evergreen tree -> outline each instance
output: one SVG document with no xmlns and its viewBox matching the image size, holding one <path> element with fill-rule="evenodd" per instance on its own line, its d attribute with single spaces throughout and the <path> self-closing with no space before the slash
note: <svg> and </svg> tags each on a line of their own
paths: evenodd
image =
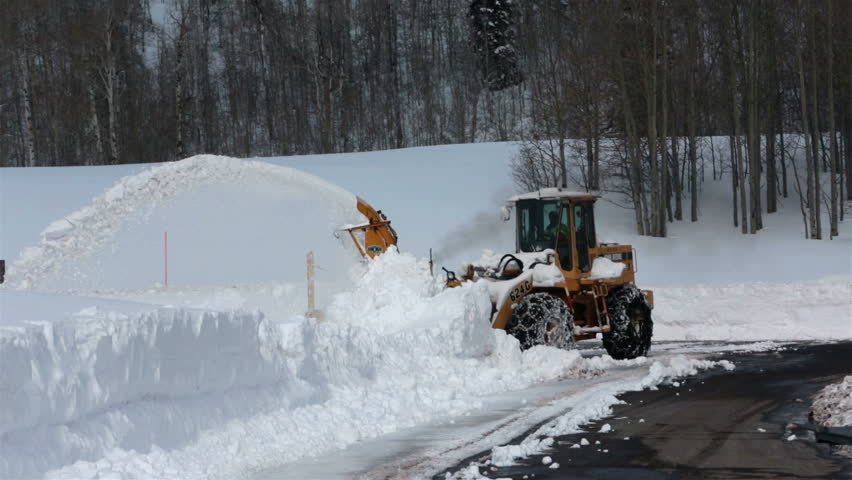
<svg viewBox="0 0 852 480">
<path fill-rule="evenodd" d="M 512 0 L 473 0 L 470 5 L 469 16 L 471 31 L 471 45 L 477 58 L 480 71 L 489 90 L 498 91 L 517 85 L 525 79 L 518 65 L 517 54 L 515 42 L 514 18 L 517 10 Z"/>
</svg>

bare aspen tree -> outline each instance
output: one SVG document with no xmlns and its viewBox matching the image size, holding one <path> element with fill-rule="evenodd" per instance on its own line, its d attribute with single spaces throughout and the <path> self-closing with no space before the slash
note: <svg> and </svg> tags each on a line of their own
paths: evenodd
<svg viewBox="0 0 852 480">
<path fill-rule="evenodd" d="M 695 78 L 699 61 L 698 34 L 697 22 L 693 16 L 688 16 L 688 44 L 689 66 L 687 70 L 688 94 L 688 110 L 687 114 L 689 169 L 690 211 L 690 220 L 695 223 L 698 219 L 698 203 L 696 125 L 696 105 Z M 713 179 L 715 180 L 715 161 L 714 163 Z M 712 142 L 710 146 L 712 152 L 713 147 Z"/>
<path fill-rule="evenodd" d="M 641 147 L 635 119 L 628 92 L 625 70 L 624 60 L 619 52 L 616 62 L 620 95 L 622 102 L 622 111 L 624 116 L 627 153 L 630 191 L 634 209 L 634 213 L 638 234 L 643 235 L 649 234 L 646 218 L 647 218 L 645 205 L 641 163 Z"/>
<path fill-rule="evenodd" d="M 670 170 L 669 165 L 667 141 L 668 105 L 668 77 L 669 67 L 668 62 L 669 34 L 669 26 L 666 6 L 664 2 L 660 7 L 662 11 L 660 14 L 661 18 L 660 30 L 662 55 L 660 73 L 660 97 L 661 111 L 659 135 L 660 145 L 660 167 L 661 171 L 659 189 L 659 212 L 657 218 L 658 222 L 656 236 L 666 237 L 667 225 L 667 220 L 671 218 Z M 651 101 L 657 102 L 655 96 Z"/>
<path fill-rule="evenodd" d="M 730 77 L 729 81 L 732 104 L 733 126 L 733 142 L 734 148 L 732 161 L 736 162 L 737 179 L 736 184 L 739 191 L 739 199 L 741 215 L 741 230 L 743 234 L 749 233 L 746 198 L 745 172 L 741 146 L 740 109 L 740 104 L 737 93 L 737 80 L 739 68 L 737 64 L 734 60 L 734 54 L 735 44 L 739 49 L 739 42 L 734 43 L 732 40 L 728 50 L 728 59 L 730 66 Z M 732 26 L 731 31 L 736 32 L 736 38 L 739 39 L 739 23 L 736 3 L 732 3 L 732 10 L 729 20 Z"/>
<path fill-rule="evenodd" d="M 810 132 L 812 137 L 811 141 L 812 157 L 813 164 L 811 169 L 813 196 L 813 202 L 810 206 L 811 210 L 811 239 L 822 239 L 821 202 L 821 190 L 818 147 L 820 143 L 821 133 L 819 125 L 819 110 L 817 76 L 817 51 L 816 47 L 817 37 L 815 4 L 811 3 L 808 5 L 810 29 L 809 39 L 811 67 L 811 87 L 810 91 L 812 108 L 810 110 L 812 117 L 811 128 Z M 808 95 L 804 91 L 802 95 Z"/>
<path fill-rule="evenodd" d="M 827 0 L 828 10 L 827 19 L 828 36 L 826 48 L 827 55 L 828 103 L 828 114 L 830 142 L 830 191 L 830 239 L 838 235 L 838 187 L 839 179 L 837 178 L 838 168 L 838 160 L 835 129 L 835 119 L 834 115 L 835 109 L 834 99 L 833 64 L 833 10 L 832 6 L 833 0 Z"/>
<path fill-rule="evenodd" d="M 175 78 L 175 93 L 174 98 L 175 112 L 175 155 L 178 160 L 185 157 L 184 130 L 185 132 L 184 117 L 184 111 L 186 107 L 186 100 L 184 90 L 184 60 L 185 44 L 188 30 L 187 13 L 182 7 L 178 14 L 177 22 L 178 34 L 175 43 L 175 66 L 174 70 Z"/>
<path fill-rule="evenodd" d="M 638 38 L 642 56 L 640 60 L 641 65 L 646 107 L 647 140 L 650 165 L 650 184 L 651 196 L 650 219 L 650 236 L 661 236 L 660 226 L 661 222 L 660 218 L 663 214 L 663 193 L 661 189 L 661 182 L 660 163 L 658 158 L 657 111 L 658 74 L 657 61 L 658 17 L 658 0 L 651 0 L 650 19 L 650 39 L 641 32 L 638 23 L 635 29 Z"/>
<path fill-rule="evenodd" d="M 805 141 L 805 150 L 807 174 L 806 183 L 807 184 L 806 203 L 809 215 L 807 238 L 815 239 L 816 230 L 816 226 L 814 218 L 815 214 L 814 202 L 816 204 L 815 194 L 813 186 L 814 171 L 814 166 L 813 153 L 811 149 L 811 140 L 808 122 L 808 114 L 807 99 L 808 93 L 805 82 L 805 70 L 803 58 L 804 42 L 805 42 L 804 33 L 797 45 L 796 53 L 799 70 L 799 84 L 800 90 L 799 94 L 801 111 L 802 130 Z M 803 7 L 802 0 L 798 0 L 799 12 L 802 13 Z M 802 32 L 804 32 L 806 27 L 802 25 Z M 799 189 L 801 196 L 801 189 Z"/>
<path fill-rule="evenodd" d="M 757 34 L 758 1 L 753 0 L 750 5 L 748 29 L 748 59 L 746 63 L 747 71 L 747 91 L 746 95 L 747 103 L 747 142 L 749 165 L 749 196 L 750 226 L 749 233 L 753 234 L 762 228 L 760 197 L 761 161 L 760 137 L 758 117 L 758 102 L 757 89 L 759 81 L 758 74 L 758 64 L 760 57 Z"/>
<path fill-rule="evenodd" d="M 118 48 L 116 34 L 120 21 L 114 8 L 107 7 L 103 13 L 101 28 L 101 45 L 98 71 L 107 105 L 107 120 L 109 155 L 109 164 L 117 164 L 119 157 L 118 120 L 118 92 L 119 84 L 118 57 Z"/>
<path fill-rule="evenodd" d="M 24 160 L 24 166 L 34 166 L 38 163 L 36 163 L 34 123 L 32 111 L 32 99 L 30 81 L 30 74 L 28 65 L 28 61 L 24 53 L 18 52 L 15 58 L 18 71 L 18 83 L 22 115 L 22 132 Z"/>
</svg>

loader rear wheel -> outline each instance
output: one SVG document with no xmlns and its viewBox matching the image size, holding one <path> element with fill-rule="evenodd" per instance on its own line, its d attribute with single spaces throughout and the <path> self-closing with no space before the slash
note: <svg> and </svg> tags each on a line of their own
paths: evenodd
<svg viewBox="0 0 852 480">
<path fill-rule="evenodd" d="M 547 345 L 565 349 L 574 348 L 575 344 L 573 334 L 574 326 L 573 317 L 566 303 L 560 298 L 544 292 L 530 294 L 522 299 L 514 309 L 509 323 L 506 329 L 507 333 L 514 336 L 520 343 L 522 351 L 537 345 Z"/>
<path fill-rule="evenodd" d="M 628 285 L 611 292 L 607 299 L 607 307 L 609 314 L 611 326 L 611 331 L 603 334 L 603 344 L 608 354 L 615 359 L 630 359 L 646 355 L 650 348 L 653 326 L 651 315 L 651 308 L 641 290 L 632 285 Z"/>
</svg>

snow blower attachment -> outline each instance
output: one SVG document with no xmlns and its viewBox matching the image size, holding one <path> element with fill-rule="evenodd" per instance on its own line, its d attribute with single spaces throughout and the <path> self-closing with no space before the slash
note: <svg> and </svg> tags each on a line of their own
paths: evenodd
<svg viewBox="0 0 852 480">
<path fill-rule="evenodd" d="M 377 211 L 361 198 L 358 198 L 357 208 L 361 213 L 367 217 L 369 223 L 345 228 L 342 230 L 348 232 L 362 256 L 366 258 L 373 258 L 385 252 L 392 246 L 397 246 L 398 237 L 391 225 L 391 223 L 381 211 Z"/>
<path fill-rule="evenodd" d="M 571 349 L 576 340 L 592 339 L 601 333 L 604 347 L 614 359 L 627 359 L 644 355 L 649 351 L 653 327 L 651 316 L 653 292 L 640 290 L 635 286 L 636 252 L 631 245 L 597 244 L 593 209 L 597 196 L 585 193 L 570 193 L 554 187 L 510 198 L 508 207 L 515 210 L 516 224 L 516 253 L 484 260 L 483 264 L 467 266 L 460 282 L 451 271 L 447 275 L 447 287 L 455 287 L 466 281 L 487 281 L 492 300 L 492 327 L 504 329 L 519 340 L 523 349 L 542 344 Z"/>
</svg>

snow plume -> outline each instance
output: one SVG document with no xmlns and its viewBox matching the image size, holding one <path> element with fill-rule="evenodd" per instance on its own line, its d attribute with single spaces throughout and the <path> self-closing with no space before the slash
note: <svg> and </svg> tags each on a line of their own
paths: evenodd
<svg viewBox="0 0 852 480">
<path fill-rule="evenodd" d="M 446 233 L 435 250 L 436 261 L 442 261 L 456 258 L 462 253 L 472 248 L 476 248 L 482 245 L 488 245 L 496 237 L 508 231 L 512 227 L 511 223 L 503 221 L 499 212 L 479 212 L 466 223 Z"/>
<path fill-rule="evenodd" d="M 177 162 L 165 164 L 122 179 L 117 184 L 95 199 L 91 205 L 50 224 L 42 233 L 42 239 L 39 245 L 25 249 L 9 268 L 6 281 L 11 288 L 36 289 L 45 277 L 54 274 L 70 261 L 84 257 L 103 249 L 125 223 L 150 213 L 154 207 L 163 205 L 178 195 L 203 186 L 222 184 L 242 184 L 254 188 L 271 185 L 277 188 L 322 199 L 332 205 L 329 217 L 330 230 L 342 224 L 364 223 L 364 218 L 357 210 L 357 199 L 352 193 L 312 175 L 290 168 L 260 162 L 208 155 L 200 155 Z"/>
<path fill-rule="evenodd" d="M 537 347 L 521 353 L 516 339 L 490 327 L 491 303 L 483 282 L 446 290 L 436 289 L 426 262 L 392 251 L 370 262 L 351 291 L 335 296 L 324 321 L 293 315 L 276 319 L 258 312 L 216 313 L 176 307 L 118 314 L 88 307 L 70 319 L 0 328 L 0 407 L 0 478 L 47 476 L 51 478 L 237 478 L 258 471 L 449 415 L 458 415 L 480 406 L 484 397 L 547 380 L 593 375 L 602 365 L 599 360 L 582 358 L 578 352 Z"/>
</svg>

